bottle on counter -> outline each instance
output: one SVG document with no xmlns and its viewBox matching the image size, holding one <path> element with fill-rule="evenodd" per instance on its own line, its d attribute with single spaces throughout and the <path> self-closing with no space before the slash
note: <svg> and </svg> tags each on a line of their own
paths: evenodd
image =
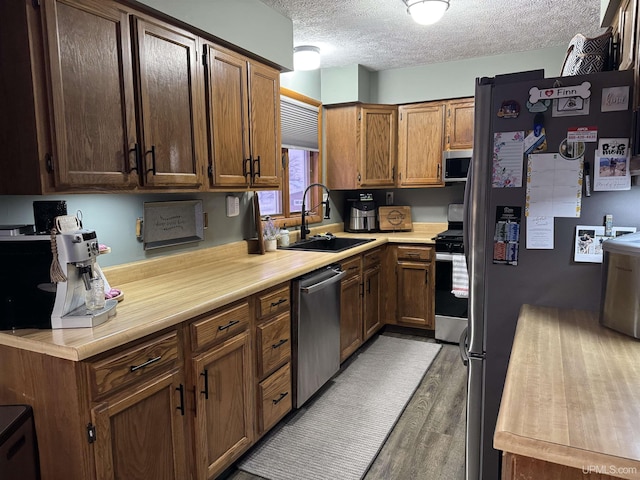
<svg viewBox="0 0 640 480">
<path fill-rule="evenodd" d="M 286 225 L 285 223 L 283 227 L 280 231 L 279 241 L 279 245 L 284 247 L 289 246 L 290 242 L 290 235 L 289 231 L 286 229 Z"/>
</svg>

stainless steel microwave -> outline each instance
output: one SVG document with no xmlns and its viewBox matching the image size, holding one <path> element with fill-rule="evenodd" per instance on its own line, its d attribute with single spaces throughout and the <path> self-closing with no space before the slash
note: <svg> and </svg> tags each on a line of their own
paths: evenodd
<svg viewBox="0 0 640 480">
<path fill-rule="evenodd" d="M 443 160 L 444 182 L 461 182 L 466 181 L 469 168 L 472 156 L 472 150 L 452 150 L 443 152 Z"/>
</svg>

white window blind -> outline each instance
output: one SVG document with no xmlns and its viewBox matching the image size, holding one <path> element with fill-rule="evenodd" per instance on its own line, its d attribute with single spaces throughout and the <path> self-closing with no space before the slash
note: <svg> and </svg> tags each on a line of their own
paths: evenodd
<svg viewBox="0 0 640 480">
<path fill-rule="evenodd" d="M 282 147 L 308 150 L 317 152 L 319 150 L 318 145 L 318 107 L 285 96 L 281 96 L 281 125 Z"/>
</svg>

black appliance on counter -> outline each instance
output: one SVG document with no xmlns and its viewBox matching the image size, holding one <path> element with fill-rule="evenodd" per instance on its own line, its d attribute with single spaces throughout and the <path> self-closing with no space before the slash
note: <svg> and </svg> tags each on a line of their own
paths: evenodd
<svg viewBox="0 0 640 480">
<path fill-rule="evenodd" d="M 344 216 L 344 230 L 348 232 L 361 233 L 373 232 L 377 231 L 377 207 L 373 199 L 373 193 L 360 193 L 358 198 L 347 198 Z"/>
<path fill-rule="evenodd" d="M 51 328 L 51 316 L 56 294 L 55 284 L 50 283 L 50 268 L 53 256 L 51 249 L 50 235 L 21 235 L 9 237 L 0 237 L 0 264 L 4 265 L 0 271 L 0 330 L 6 330 L 26 328 Z"/>
</svg>

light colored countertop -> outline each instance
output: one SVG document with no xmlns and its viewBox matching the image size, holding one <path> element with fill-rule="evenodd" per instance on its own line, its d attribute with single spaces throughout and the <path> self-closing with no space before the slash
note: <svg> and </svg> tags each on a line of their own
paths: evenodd
<svg viewBox="0 0 640 480">
<path fill-rule="evenodd" d="M 338 253 L 279 250 L 261 255 L 247 254 L 247 242 L 242 242 L 112 267 L 103 268 L 110 285 L 124 291 L 124 300 L 118 304 L 116 316 L 94 328 L 39 330 L 30 329 L 0 332 L 0 344 L 46 354 L 75 361 L 82 360 L 188 320 L 314 270 L 387 243 L 415 243 L 432 244 L 434 235 L 446 229 L 446 223 L 415 224 L 412 232 L 387 232 L 368 234 L 356 234 L 338 233 L 338 236 L 353 236 L 376 239 L 372 242 Z M 312 229 L 312 233 L 336 232 L 336 227 L 326 226 Z"/>
<path fill-rule="evenodd" d="M 540 307 L 525 305 L 521 311 L 511 355 L 494 438 L 494 447 L 499 450 L 579 469 L 594 467 L 606 468 L 606 472 L 621 478 L 640 479 L 640 341 L 600 326 L 597 312 Z"/>
</svg>

